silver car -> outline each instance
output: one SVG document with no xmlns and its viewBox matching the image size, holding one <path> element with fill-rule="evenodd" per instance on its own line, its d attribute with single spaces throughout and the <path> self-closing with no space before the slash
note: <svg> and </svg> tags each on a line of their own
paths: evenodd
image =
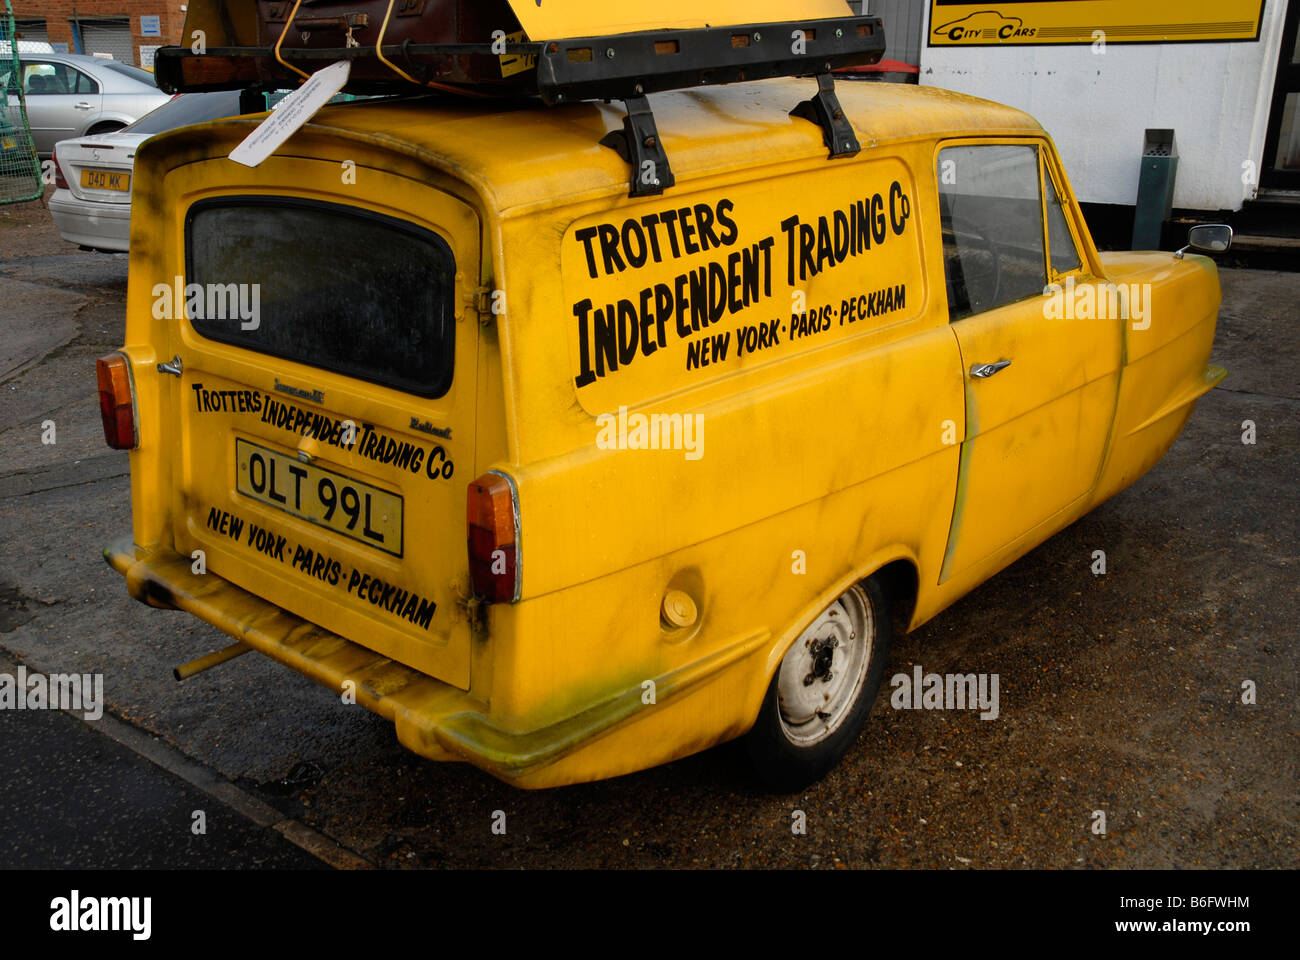
<svg viewBox="0 0 1300 960">
<path fill-rule="evenodd" d="M 56 192 L 48 199 L 48 207 L 63 238 L 86 249 L 114 252 L 129 250 L 132 185 L 136 153 L 140 145 L 150 137 L 176 128 L 275 108 L 289 91 L 285 90 L 256 93 L 235 90 L 181 94 L 133 124 L 113 133 L 74 138 L 58 143 L 54 158 Z M 331 104 L 366 98 L 337 93 Z"/>
<path fill-rule="evenodd" d="M 240 90 L 181 94 L 137 122 L 115 132 L 60 141 L 55 150 L 56 190 L 47 203 L 62 238 L 86 248 L 104 251 L 125 251 L 129 249 L 131 187 L 136 150 L 150 136 L 180 127 L 238 115 L 243 107 Z M 266 109 L 265 96 L 248 105 L 249 109 Z"/>
<path fill-rule="evenodd" d="M 166 102 L 170 96 L 157 89 L 152 73 L 106 58 L 56 53 L 20 53 L 21 61 L 16 70 L 11 59 L 0 60 L 0 83 L 5 89 L 10 110 L 16 111 L 19 104 L 17 93 L 20 83 L 26 100 L 29 122 L 38 155 L 44 159 L 51 156 L 55 143 L 62 139 L 118 130 Z"/>
</svg>

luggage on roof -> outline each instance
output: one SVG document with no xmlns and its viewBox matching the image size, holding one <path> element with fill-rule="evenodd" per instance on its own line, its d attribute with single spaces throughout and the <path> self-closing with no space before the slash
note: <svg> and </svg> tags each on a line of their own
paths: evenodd
<svg viewBox="0 0 1300 960">
<path fill-rule="evenodd" d="M 159 49 L 154 67 L 160 88 L 173 93 L 258 86 L 281 87 L 299 82 L 317 69 L 344 58 L 353 61 L 349 93 L 401 92 L 421 88 L 467 95 L 540 95 L 548 104 L 585 99 L 622 99 L 662 90 L 781 76 L 810 76 L 837 68 L 877 62 L 884 53 L 884 37 L 878 17 L 851 17 L 843 0 L 659 0 L 650 9 L 650 16 L 603 10 L 613 4 L 591 0 L 539 5 L 533 0 L 194 0 L 189 5 L 184 34 L 187 45 Z"/>
<path fill-rule="evenodd" d="M 601 139 L 630 163 L 632 196 L 660 193 L 675 182 L 646 95 L 653 92 L 776 77 L 817 77 L 814 94 L 789 112 L 820 125 L 831 158 L 855 155 L 860 146 L 836 99 L 831 70 L 879 62 L 886 44 L 880 18 L 850 15 L 844 0 L 656 0 L 652 7 L 613 7 L 607 0 L 578 0 L 544 4 L 539 0 L 191 0 L 183 32 L 190 46 L 163 47 L 155 56 L 157 85 L 171 93 L 229 89 L 272 89 L 297 84 L 317 70 L 344 59 L 352 62 L 346 91 L 357 94 L 433 91 L 473 98 L 538 96 L 547 104 L 599 99 L 625 101 L 628 112 L 623 129 Z"/>
</svg>

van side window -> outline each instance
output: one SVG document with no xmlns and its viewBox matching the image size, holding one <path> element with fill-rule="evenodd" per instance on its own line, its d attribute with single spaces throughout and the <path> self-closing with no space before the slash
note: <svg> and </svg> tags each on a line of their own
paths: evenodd
<svg viewBox="0 0 1300 960">
<path fill-rule="evenodd" d="M 1053 271 L 1064 275 L 1080 268 L 1081 260 L 1071 235 L 1062 205 L 1050 174 L 1044 170 L 1044 185 L 1046 193 L 1050 260 Z"/>
<path fill-rule="evenodd" d="M 950 321 L 1024 299 L 1041 296 L 1047 281 L 1043 210 L 1037 147 L 1026 145 L 992 144 L 948 147 L 940 150 L 938 162 L 939 199 Z"/>
</svg>

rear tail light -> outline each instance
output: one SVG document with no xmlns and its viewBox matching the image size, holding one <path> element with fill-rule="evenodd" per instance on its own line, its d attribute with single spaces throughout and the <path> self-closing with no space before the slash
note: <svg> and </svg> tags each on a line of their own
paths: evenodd
<svg viewBox="0 0 1300 960">
<path fill-rule="evenodd" d="M 469 485 L 467 499 L 469 565 L 474 593 L 479 599 L 489 602 L 515 602 L 520 596 L 519 546 L 519 519 L 517 490 L 512 479 L 499 471 L 489 471 Z"/>
<path fill-rule="evenodd" d="M 126 357 L 118 352 L 97 359 L 97 376 L 101 414 L 105 438 L 108 445 L 117 449 L 134 449 L 138 444 L 134 398 L 129 363 Z"/>
<path fill-rule="evenodd" d="M 59 160 L 57 150 L 53 152 L 53 160 L 55 183 L 56 189 L 69 189 L 69 185 L 66 179 Z"/>
</svg>

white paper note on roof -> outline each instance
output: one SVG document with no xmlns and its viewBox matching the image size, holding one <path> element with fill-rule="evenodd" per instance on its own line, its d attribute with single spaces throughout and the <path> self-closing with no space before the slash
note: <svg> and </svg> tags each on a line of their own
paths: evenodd
<svg viewBox="0 0 1300 960">
<path fill-rule="evenodd" d="M 299 129 L 346 84 L 350 73 L 351 61 L 343 60 L 317 71 L 302 85 L 278 103 L 274 112 L 231 152 L 229 159 L 250 167 L 257 167 Z"/>
</svg>

